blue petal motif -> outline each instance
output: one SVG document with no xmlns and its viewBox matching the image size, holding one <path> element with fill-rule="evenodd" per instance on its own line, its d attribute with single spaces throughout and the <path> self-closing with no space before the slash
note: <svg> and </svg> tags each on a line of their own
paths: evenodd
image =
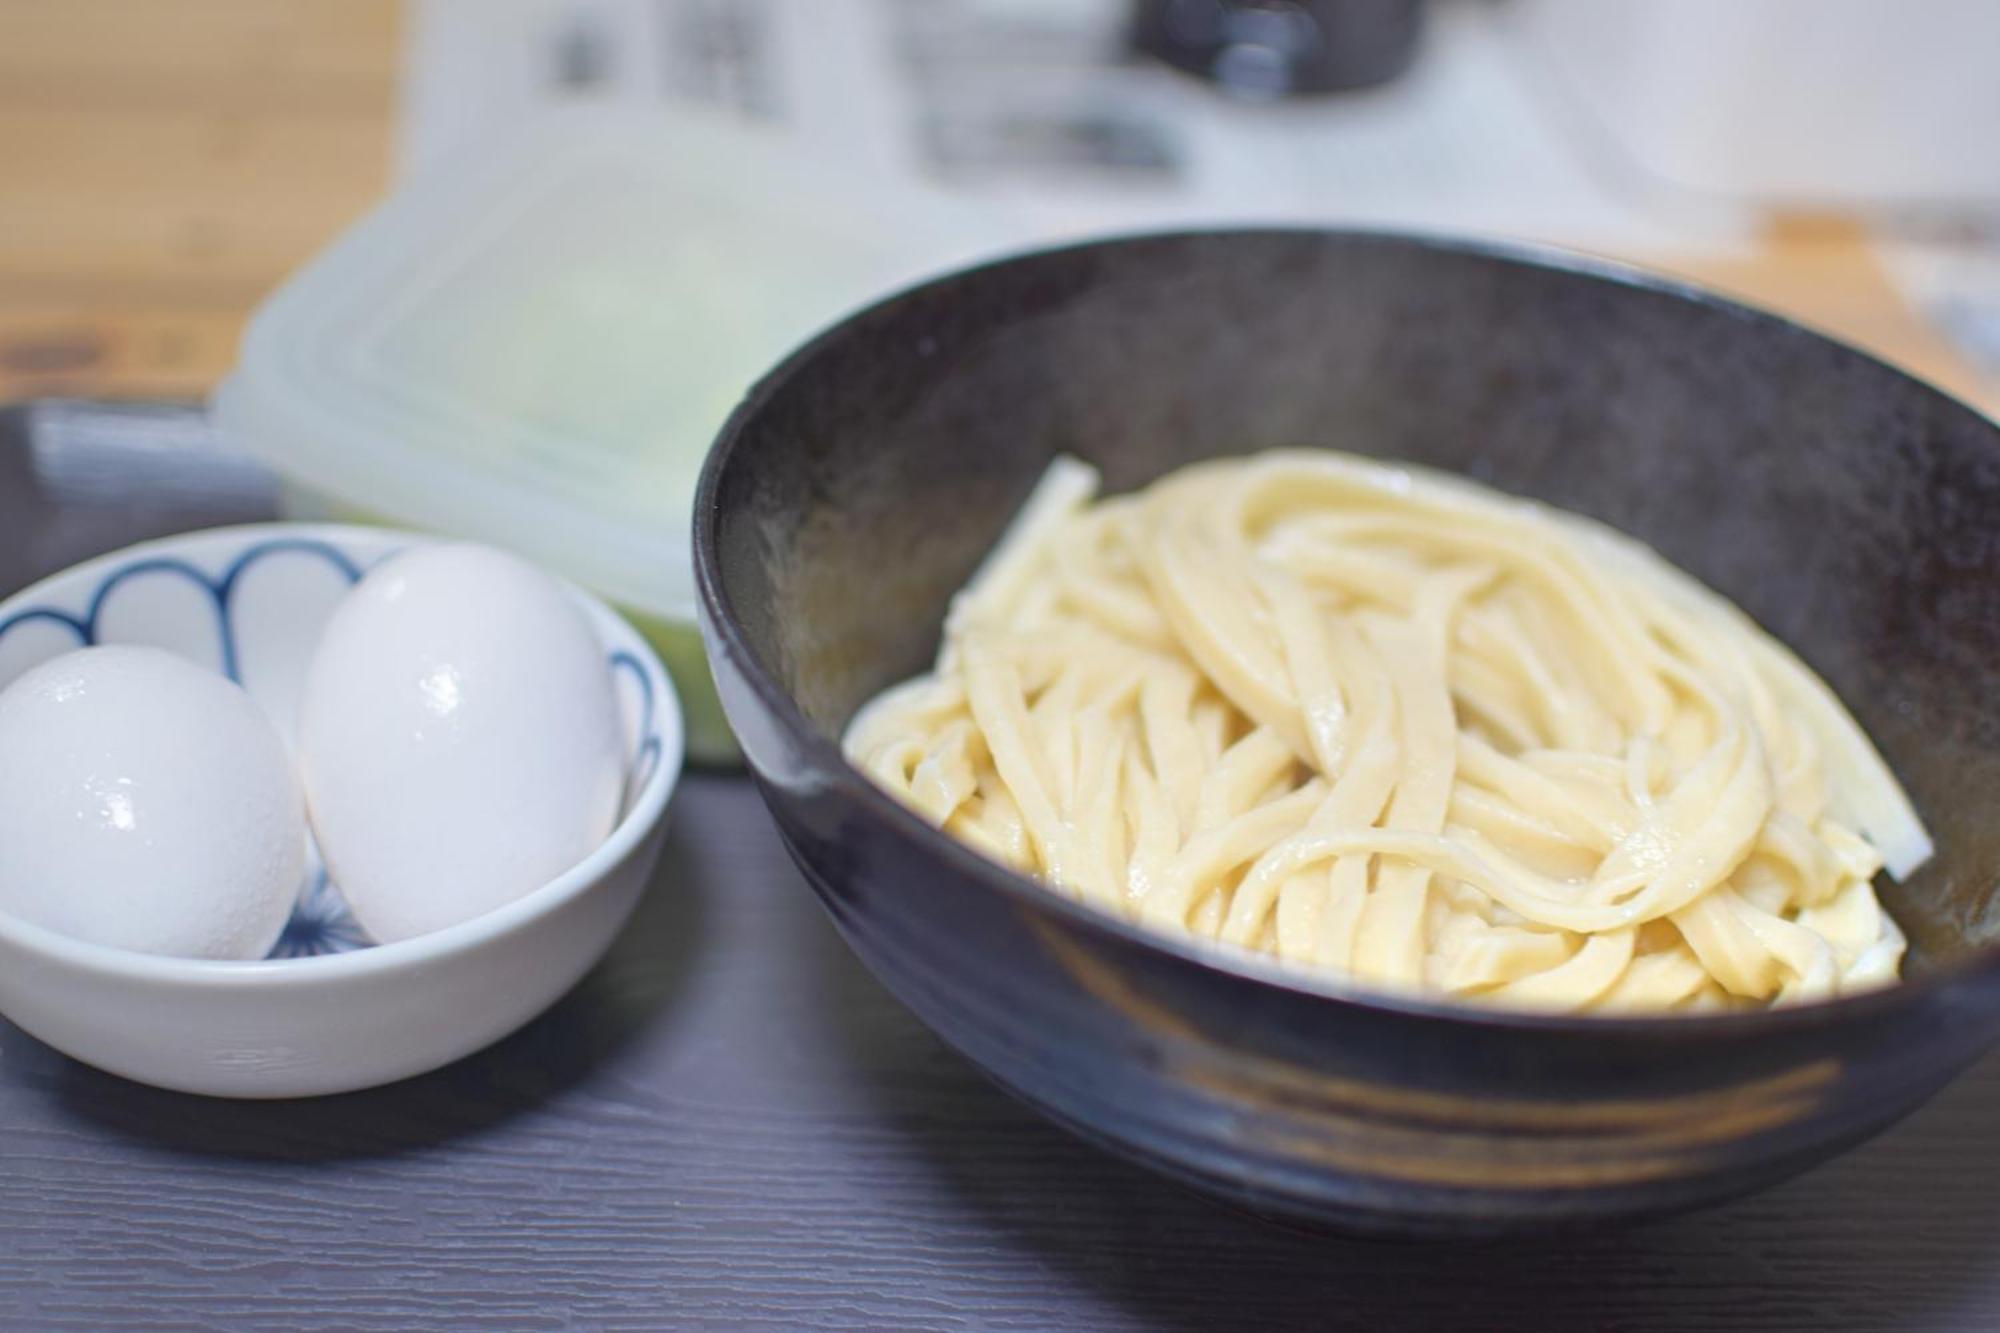
<svg viewBox="0 0 2000 1333">
<path fill-rule="evenodd" d="M 296 958 L 347 952 L 373 946 L 373 942 L 354 919 L 323 869 L 315 868 L 290 918 L 268 956 L 273 959 Z"/>
<path fill-rule="evenodd" d="M 661 759 L 662 743 L 656 728 L 656 705 L 652 681 L 635 654 L 621 650 L 612 654 L 609 660 L 614 675 L 622 671 L 628 673 L 636 684 L 641 700 L 641 713 L 638 730 L 640 741 L 637 751 L 631 758 L 624 797 L 621 803 L 621 813 L 652 778 Z"/>
<path fill-rule="evenodd" d="M 299 553 L 319 556 L 352 583 L 359 581 L 362 571 L 346 553 L 325 542 L 287 538 L 259 542 L 247 548 L 217 576 L 212 577 L 185 560 L 162 557 L 140 558 L 113 570 L 97 587 L 82 615 L 51 607 L 30 607 L 0 622 L 0 638 L 17 625 L 40 620 L 66 625 L 76 636 L 80 646 L 95 646 L 98 641 L 98 625 L 104 605 L 117 588 L 132 578 L 149 574 L 177 575 L 207 592 L 215 609 L 224 674 L 240 683 L 236 638 L 228 613 L 231 596 L 243 573 L 260 561 L 276 554 Z"/>
</svg>

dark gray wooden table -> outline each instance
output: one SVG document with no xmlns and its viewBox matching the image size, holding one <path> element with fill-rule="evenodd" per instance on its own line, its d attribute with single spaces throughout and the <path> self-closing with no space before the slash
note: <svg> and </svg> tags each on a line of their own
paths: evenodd
<svg viewBox="0 0 2000 1333">
<path fill-rule="evenodd" d="M 1219 1210 L 1070 1138 L 997 1092 L 911 1018 L 852 961 L 786 858 L 747 782 L 698 773 L 676 795 L 664 863 L 646 900 L 608 958 L 555 1009 L 500 1045 L 435 1074 L 372 1092 L 297 1103 L 233 1103 L 159 1092 L 92 1071 L 0 1023 L 0 1327 L 642 1328 L 708 1326 L 907 1328 L 1306 1328 L 1392 1330 L 2000 1329 L 2000 1063 L 1989 1059 L 1899 1129 L 1798 1181 L 1729 1207 L 1639 1229 L 1481 1248 L 1392 1246 L 1297 1236 Z M 58 406 L 0 415 L 0 587 L 144 534 L 263 513 L 271 498 L 256 471 L 208 457 L 192 419 Z"/>
</svg>

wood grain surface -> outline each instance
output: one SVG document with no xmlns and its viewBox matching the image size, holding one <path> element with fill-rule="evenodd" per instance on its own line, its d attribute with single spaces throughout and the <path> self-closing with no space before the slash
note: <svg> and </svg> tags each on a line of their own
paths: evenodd
<svg viewBox="0 0 2000 1333">
<path fill-rule="evenodd" d="M 267 291 L 379 198 L 386 187 L 396 72 L 397 0 L 0 0 L 0 400 L 57 392 L 199 397 L 234 363 L 240 326 Z"/>
<path fill-rule="evenodd" d="M 49 394 L 197 398 L 232 366 L 242 324 L 267 292 L 378 200 L 387 189 L 404 5 L 391 0 L 0 0 L 0 401 Z M 1861 228 L 1836 217 L 1779 219 L 1754 253 L 1724 260 L 1698 253 L 1624 256 L 1700 280 L 1850 339 L 1997 413 L 2000 391 L 1902 301 Z"/>
<path fill-rule="evenodd" d="M 1989 1059 L 1898 1129 L 1797 1181 L 1729 1207 L 1640 1228 L 1479 1247 L 1392 1246 L 1290 1234 L 1218 1209 L 1072 1138 L 1013 1102 L 924 1030 L 860 968 L 827 923 L 742 777 L 693 775 L 674 799 L 664 861 L 647 897 L 603 964 L 550 1012 L 499 1045 L 431 1075 L 367 1093 L 296 1103 L 233 1103 L 155 1091 L 82 1067 L 0 1021 L 0 1330 L 820 1327 L 854 1328 L 1568 1330 L 1993 1330 L 2000 1321 L 2000 1058 Z M 97 552 L 170 530 L 266 517 L 274 496 L 260 468 L 219 452 L 197 412 L 46 404 L 0 413 L 0 592 Z"/>
<path fill-rule="evenodd" d="M 823 918 L 742 779 L 696 775 L 676 798 L 665 865 L 613 955 L 552 1012 L 497 1047 L 436 1074 L 375 1092 L 295 1104 L 225 1103 L 148 1090 L 83 1068 L 10 1029 L 0 1034 L 0 1320 L 8 1327 L 642 1328 L 735 1325 L 877 1328 L 1282 1328 L 1454 1330 L 1990 1329 L 2000 1325 L 1999 1063 L 1988 1062 L 1895 1132 L 1796 1182 L 1728 1208 L 1635 1230 L 1487 1247 L 1388 1246 L 1293 1235 L 1226 1213 L 1076 1141 L 1015 1104 L 929 1035 L 859 969 Z"/>
<path fill-rule="evenodd" d="M 1725 258 L 1696 254 L 1637 256 L 1633 259 L 1782 314 L 1861 347 L 1955 395 L 1991 415 L 2000 416 L 2000 383 L 1980 371 L 1943 333 L 1912 310 L 1894 284 L 1865 228 L 1850 220 L 1822 215 L 1772 219 L 1760 244 L 1748 255 Z"/>
</svg>

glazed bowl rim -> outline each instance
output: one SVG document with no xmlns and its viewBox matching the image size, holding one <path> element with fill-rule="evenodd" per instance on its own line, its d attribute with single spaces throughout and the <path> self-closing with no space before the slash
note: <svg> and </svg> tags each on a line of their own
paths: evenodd
<svg viewBox="0 0 2000 1333">
<path fill-rule="evenodd" d="M 723 424 L 703 464 L 695 494 L 693 540 L 698 607 L 713 639 L 710 655 L 726 655 L 811 772 L 896 838 L 1016 904 L 1052 914 L 1086 935 L 1155 953 L 1230 980 L 1275 988 L 1309 1001 L 1352 1007 L 1397 1017 L 1437 1020 L 1490 1030 L 1694 1040 L 1790 1032 L 1855 1021 L 1904 1010 L 1943 989 L 2000 973 L 2000 944 L 1979 945 L 1969 956 L 1894 985 L 1823 1001 L 1730 1012 L 1686 1015 L 1576 1014 L 1464 1004 L 1349 985 L 1232 944 L 1158 933 L 1075 901 L 976 853 L 932 826 L 877 786 L 847 760 L 838 743 L 821 734 L 750 648 L 725 588 L 718 556 L 719 484 L 741 440 L 764 407 L 830 345 L 914 298 L 987 273 L 1058 256 L 1157 242 L 1304 239 L 1350 242 L 1494 261 L 1513 267 L 1571 275 L 1685 301 L 1742 322 L 1777 329 L 1838 347 L 1976 419 L 2000 440 L 2000 425 L 1965 402 L 1841 338 L 1682 280 L 1621 262 L 1549 244 L 1424 232 L 1309 225 L 1259 225 L 1124 231 L 1061 244 L 1013 250 L 894 290 L 820 329 L 755 381 Z"/>
<path fill-rule="evenodd" d="M 651 693 L 659 753 L 652 770 L 607 836 L 579 862 L 518 898 L 463 921 L 407 939 L 336 953 L 248 960 L 201 959 L 152 954 L 75 939 L 0 909 L 0 939 L 22 951 L 100 978 L 186 989 L 271 989 L 338 984 L 417 969 L 476 952 L 501 939 L 529 929 L 599 884 L 659 827 L 684 763 L 685 733 L 678 697 L 667 671 L 646 639 L 608 604 L 560 576 L 553 575 L 586 612 L 608 650 L 633 655 Z M 362 524 L 272 521 L 191 530 L 118 548 L 48 574 L 0 601 L 0 620 L 58 587 L 107 572 L 140 556 L 186 552 L 198 546 L 245 547 L 276 540 L 322 543 L 348 554 L 361 549 L 371 561 L 405 548 L 451 541 L 450 537 Z"/>
</svg>

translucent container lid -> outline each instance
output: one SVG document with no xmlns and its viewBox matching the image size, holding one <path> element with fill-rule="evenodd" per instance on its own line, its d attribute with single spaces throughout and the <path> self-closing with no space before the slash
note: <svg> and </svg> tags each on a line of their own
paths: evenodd
<svg viewBox="0 0 2000 1333">
<path fill-rule="evenodd" d="M 688 536 L 693 486 L 708 443 L 750 382 L 810 333 L 889 289 L 997 248 L 1002 233 L 972 209 L 899 180 L 867 179 L 737 122 L 587 109 L 553 114 L 404 188 L 272 295 L 250 324 L 237 367 L 216 394 L 215 417 L 224 434 L 340 509 L 510 547 L 646 615 L 691 622 L 694 600 Z"/>
</svg>

